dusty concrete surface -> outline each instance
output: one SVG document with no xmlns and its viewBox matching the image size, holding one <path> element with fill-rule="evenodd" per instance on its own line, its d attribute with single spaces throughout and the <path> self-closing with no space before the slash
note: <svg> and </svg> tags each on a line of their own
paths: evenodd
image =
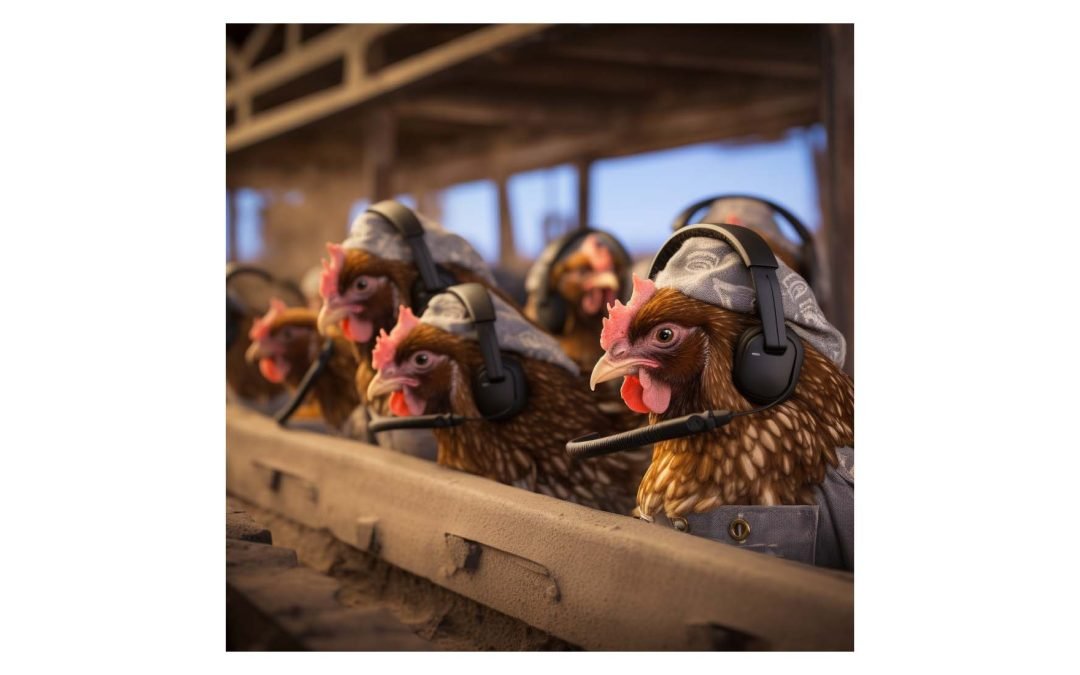
<svg viewBox="0 0 1080 675">
<path fill-rule="evenodd" d="M 226 498 L 226 539 L 234 539 L 266 544 L 273 544 L 272 537 L 269 529 L 254 521 L 247 512 L 246 508 L 239 502 L 231 498 Z"/>
<path fill-rule="evenodd" d="M 340 584 L 335 580 L 300 566 L 293 551 L 265 544 L 227 539 L 227 649 L 253 649 L 391 651 L 432 649 L 432 644 L 418 636 L 386 610 L 375 606 L 348 606 L 338 600 Z"/>
<path fill-rule="evenodd" d="M 378 558 L 341 542 L 325 531 L 305 527 L 284 517 L 231 498 L 230 503 L 248 512 L 260 523 L 269 527 L 277 544 L 295 552 L 300 563 L 310 568 L 313 573 L 338 585 L 337 602 L 346 607 L 381 611 L 420 637 L 428 649 L 453 650 L 569 650 L 577 647 L 524 623 L 386 563 Z"/>
</svg>

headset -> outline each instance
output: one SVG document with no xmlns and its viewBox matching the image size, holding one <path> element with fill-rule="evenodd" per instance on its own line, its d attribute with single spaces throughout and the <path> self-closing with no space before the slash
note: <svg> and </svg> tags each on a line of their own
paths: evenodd
<svg viewBox="0 0 1080 675">
<path fill-rule="evenodd" d="M 410 305 L 415 315 L 421 315 L 432 297 L 442 292 L 457 282 L 452 274 L 444 268 L 436 264 L 425 242 L 425 231 L 415 213 L 409 208 L 394 200 L 384 200 L 368 207 L 366 211 L 377 215 L 389 222 L 401 235 L 412 252 L 414 262 L 420 274 L 410 290 Z"/>
<path fill-rule="evenodd" d="M 269 284 L 279 286 L 291 293 L 300 300 L 300 306 L 306 304 L 306 299 L 298 285 L 289 280 L 278 279 L 264 269 L 250 265 L 228 264 L 226 270 L 227 306 L 227 349 L 231 348 L 240 334 L 240 325 L 244 318 L 253 312 L 238 297 L 228 291 L 228 286 L 233 279 L 245 275 L 257 276 Z M 333 340 L 327 339 L 323 345 L 317 360 L 308 368 L 291 400 L 274 415 L 275 419 L 279 425 L 284 426 L 299 407 L 306 396 L 325 369 L 334 351 Z"/>
<path fill-rule="evenodd" d="M 509 353 L 503 353 L 498 342 L 495 328 L 496 314 L 489 290 L 480 283 L 470 282 L 447 287 L 444 292 L 454 295 L 464 306 L 477 332 L 483 363 L 474 375 L 471 387 L 474 401 L 481 417 L 467 417 L 450 413 L 385 419 L 372 422 L 369 429 L 373 434 L 397 429 L 438 428 L 456 426 L 468 421 L 501 421 L 511 418 L 523 410 L 528 400 L 528 390 L 524 370 L 519 360 Z"/>
<path fill-rule="evenodd" d="M 802 259 L 806 274 L 806 281 L 812 285 L 812 281 L 817 275 L 817 259 L 813 236 L 804 223 L 789 210 L 770 200 L 758 196 L 742 194 L 723 194 L 698 201 L 692 204 L 677 215 L 671 226 L 672 231 L 677 231 L 689 225 L 694 215 L 699 211 L 721 200 L 734 199 L 742 199 L 756 201 L 768 207 L 780 215 L 789 223 L 799 236 Z"/>
<path fill-rule="evenodd" d="M 259 277 L 268 284 L 278 286 L 292 294 L 298 299 L 300 305 L 306 304 L 306 299 L 298 285 L 289 280 L 276 278 L 266 270 L 256 266 L 231 263 L 226 266 L 227 320 L 226 326 L 227 340 L 227 350 L 231 348 L 239 336 L 241 323 L 246 316 L 259 313 L 247 305 L 237 294 L 230 292 L 229 287 L 230 283 L 238 277 L 246 275 Z"/>
<path fill-rule="evenodd" d="M 542 275 L 540 285 L 529 293 L 536 298 L 535 302 L 536 322 L 548 332 L 556 335 L 561 333 L 565 324 L 567 309 L 566 300 L 550 286 L 550 270 L 575 246 L 591 233 L 600 236 L 616 257 L 623 271 L 620 280 L 620 299 L 624 302 L 628 301 L 632 288 L 632 263 L 629 254 L 620 242 L 610 233 L 593 228 L 585 227 L 566 234 L 549 244 L 538 258 L 536 274 Z"/>
<path fill-rule="evenodd" d="M 781 291 L 776 272 L 778 263 L 767 243 L 752 229 L 734 225 L 697 224 L 679 229 L 668 239 L 654 258 L 649 276 L 653 281 L 687 239 L 702 236 L 724 241 L 734 249 L 750 272 L 760 323 L 745 330 L 737 340 L 734 351 L 732 379 L 738 391 L 746 398 L 760 407 L 748 411 L 734 412 L 723 410 L 704 411 L 603 438 L 594 433 L 572 440 L 566 444 L 568 454 L 575 458 L 592 457 L 712 430 L 724 426 L 736 417 L 760 412 L 787 400 L 794 391 L 803 362 L 804 352 L 801 340 L 784 322 Z"/>
</svg>

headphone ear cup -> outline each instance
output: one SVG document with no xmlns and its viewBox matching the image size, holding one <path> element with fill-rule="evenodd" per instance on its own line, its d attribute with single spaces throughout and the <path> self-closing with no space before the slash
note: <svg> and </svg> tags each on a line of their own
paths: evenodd
<svg viewBox="0 0 1080 675">
<path fill-rule="evenodd" d="M 733 367 L 733 382 L 740 393 L 748 400 L 756 404 L 764 405 L 789 397 L 796 387 L 804 356 L 802 341 L 789 327 L 785 327 L 788 348 L 781 356 L 765 353 L 763 329 L 759 326 L 747 330 L 740 336 L 735 349 Z"/>
<path fill-rule="evenodd" d="M 551 292 L 537 307 L 537 322 L 548 332 L 556 335 L 562 332 L 566 316 L 566 305 L 564 299 L 556 292 Z"/>
<path fill-rule="evenodd" d="M 497 421 L 509 418 L 519 413 L 527 404 L 527 385 L 523 368 L 518 360 L 503 353 L 502 364 L 505 377 L 499 383 L 488 380 L 485 367 L 481 365 L 473 380 L 473 397 L 478 410 L 486 420 Z"/>
</svg>

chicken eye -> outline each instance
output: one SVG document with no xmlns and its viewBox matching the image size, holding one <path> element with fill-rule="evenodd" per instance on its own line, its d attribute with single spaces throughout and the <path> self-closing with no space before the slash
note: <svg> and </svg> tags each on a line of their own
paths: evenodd
<svg viewBox="0 0 1080 675">
<path fill-rule="evenodd" d="M 665 327 L 658 330 L 656 334 L 656 338 L 659 342 L 664 343 L 668 343 L 673 339 L 675 335 L 673 330 L 669 328 Z"/>
<path fill-rule="evenodd" d="M 361 277 L 356 280 L 354 285 L 356 289 L 361 290 L 365 290 L 368 286 L 368 281 L 365 277 Z"/>
<path fill-rule="evenodd" d="M 414 363 L 419 366 L 426 366 L 430 362 L 430 358 L 428 354 L 422 352 L 417 354 L 413 358 Z"/>
</svg>

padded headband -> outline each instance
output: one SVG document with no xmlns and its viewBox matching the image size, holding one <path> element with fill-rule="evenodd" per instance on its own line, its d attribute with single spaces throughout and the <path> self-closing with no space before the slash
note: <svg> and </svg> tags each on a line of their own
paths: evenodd
<svg viewBox="0 0 1080 675">
<path fill-rule="evenodd" d="M 432 294 L 445 290 L 445 285 L 441 282 L 433 259 L 424 239 L 425 231 L 415 213 L 407 207 L 394 200 L 384 200 L 369 207 L 365 210 L 386 219 L 403 236 L 413 255 L 414 262 L 419 270 L 420 276 L 427 292 Z"/>
<path fill-rule="evenodd" d="M 489 292 L 481 283 L 469 282 L 448 287 L 445 291 L 457 297 L 465 307 L 469 316 L 476 328 L 488 381 L 499 382 L 505 378 L 500 349 L 495 330 L 496 313 Z"/>
<path fill-rule="evenodd" d="M 672 230 L 676 231 L 688 225 L 696 212 L 716 202 L 727 199 L 743 199 L 755 201 L 765 205 L 783 217 L 797 233 L 801 241 L 803 274 L 808 282 L 812 282 L 816 278 L 818 269 L 817 256 L 813 235 L 803 222 L 787 209 L 772 201 L 761 197 L 743 194 L 725 194 L 701 200 L 689 206 L 676 217 L 672 224 Z"/>
<path fill-rule="evenodd" d="M 804 243 L 812 242 L 813 237 L 808 228 L 791 212 L 773 201 L 752 195 L 738 194 L 725 194 L 701 200 L 688 207 L 677 216 L 672 224 L 672 230 L 676 231 L 688 225 L 696 212 L 717 201 L 729 199 L 743 199 L 756 201 L 767 206 L 781 215 L 790 223 Z"/>
<path fill-rule="evenodd" d="M 783 354 L 787 348 L 782 299 L 776 271 L 778 264 L 774 255 L 766 242 L 754 231 L 746 227 L 731 225 L 698 224 L 680 229 L 668 239 L 654 258 L 650 269 L 649 278 L 654 281 L 656 276 L 667 264 L 686 240 L 694 237 L 703 236 L 727 242 L 735 251 L 749 270 L 757 299 L 757 305 L 762 325 L 766 352 L 773 354 Z"/>
</svg>

